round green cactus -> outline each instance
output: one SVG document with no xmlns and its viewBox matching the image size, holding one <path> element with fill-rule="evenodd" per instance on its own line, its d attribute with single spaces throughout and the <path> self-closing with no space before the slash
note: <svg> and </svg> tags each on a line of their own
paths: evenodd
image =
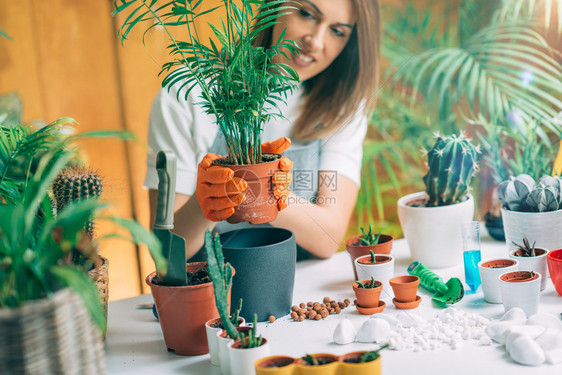
<svg viewBox="0 0 562 375">
<path fill-rule="evenodd" d="M 453 135 L 443 137 L 438 135 L 436 142 L 432 149 L 427 154 L 429 171 L 423 178 L 429 198 L 425 206 L 441 206 L 454 204 L 462 201 L 464 197 L 468 195 L 470 183 L 474 175 L 478 171 L 477 154 L 480 153 L 479 147 L 473 145 L 468 138 L 467 139 L 462 132 L 459 136 Z"/>
</svg>

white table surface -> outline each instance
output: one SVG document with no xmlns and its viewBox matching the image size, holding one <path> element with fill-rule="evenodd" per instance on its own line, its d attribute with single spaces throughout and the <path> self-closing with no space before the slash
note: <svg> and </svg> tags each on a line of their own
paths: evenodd
<svg viewBox="0 0 562 375">
<path fill-rule="evenodd" d="M 147 294 L 132 298 L 110 302 L 109 308 L 106 356 L 108 374 L 163 374 L 220 375 L 219 368 L 210 364 L 209 355 L 183 357 L 167 352 L 158 321 L 154 318 L 151 310 L 136 308 L 140 305 L 152 303 L 152 296 Z M 386 375 L 417 374 L 510 374 L 562 374 L 562 362 L 555 366 L 546 364 L 536 367 L 523 366 L 512 361 L 503 347 L 495 343 L 490 346 L 479 346 L 474 340 L 464 341 L 459 349 L 453 350 L 447 344 L 434 351 L 414 352 L 410 350 L 395 351 L 385 350 L 382 356 L 382 371 Z M 289 315 L 278 319 L 273 323 L 259 323 L 258 330 L 271 344 L 271 355 L 286 355 L 298 357 L 308 353 L 328 352 L 339 355 L 358 350 L 376 349 L 376 344 L 355 343 L 347 345 L 338 345 L 333 342 L 332 333 L 341 319 L 347 317 L 357 329 L 369 316 L 359 314 L 352 304 L 338 315 L 331 315 L 320 321 L 293 322 Z M 338 301 L 347 298 L 354 301 L 354 294 L 351 287 L 353 280 L 352 266 L 347 253 L 341 252 L 327 260 L 298 262 L 297 267 L 293 303 L 320 301 L 327 296 Z M 480 288 L 475 294 L 467 295 L 455 307 L 490 318 L 497 319 L 504 313 L 503 304 L 486 304 Z M 560 315 L 562 311 L 562 297 L 558 296 L 549 278 L 546 289 L 541 293 L 541 303 L 539 311 Z M 405 240 L 396 240 L 391 253 L 395 258 L 395 275 L 406 274 L 406 268 L 412 261 Z M 418 308 L 406 311 L 417 314 L 427 319 L 435 316 L 441 309 L 432 303 L 430 293 L 420 287 L 418 293 L 423 299 Z M 495 241 L 485 236 L 482 243 L 482 260 L 505 256 L 508 254 L 504 243 Z M 454 276 L 464 279 L 463 265 L 435 270 L 445 281 Z M 399 313 L 388 296 L 380 296 L 388 304 L 383 312 L 394 315 Z"/>
</svg>

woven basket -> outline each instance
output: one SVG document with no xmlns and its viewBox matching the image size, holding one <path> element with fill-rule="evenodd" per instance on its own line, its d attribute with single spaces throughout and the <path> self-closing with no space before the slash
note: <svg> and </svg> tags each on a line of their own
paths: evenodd
<svg viewBox="0 0 562 375">
<path fill-rule="evenodd" d="M 0 309 L 0 374 L 38 374 L 42 375 L 59 374 L 105 374 L 105 363 L 104 350 L 99 330 L 93 323 L 79 296 L 73 292 L 68 287 L 47 298 L 29 302 L 16 309 Z"/>
<path fill-rule="evenodd" d="M 101 259 L 101 264 L 88 272 L 89 277 L 94 280 L 98 288 L 100 300 L 104 309 L 105 316 L 107 322 L 108 297 L 109 293 L 108 287 L 109 279 L 108 270 L 109 264 L 108 259 L 101 256 L 99 256 L 100 261 Z"/>
</svg>

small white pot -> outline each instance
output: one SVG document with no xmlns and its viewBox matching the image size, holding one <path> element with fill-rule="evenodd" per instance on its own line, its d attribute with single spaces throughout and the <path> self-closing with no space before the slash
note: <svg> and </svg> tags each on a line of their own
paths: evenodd
<svg viewBox="0 0 562 375">
<path fill-rule="evenodd" d="M 542 274 L 540 291 L 546 289 L 547 273 L 547 256 L 548 250 L 540 248 L 536 248 L 534 249 L 545 253 L 532 257 L 524 257 L 515 255 L 517 250 L 509 252 L 509 257 L 514 259 L 518 261 L 519 265 L 519 270 L 524 271 L 532 271 Z"/>
<path fill-rule="evenodd" d="M 536 272 L 538 277 L 532 280 L 520 281 L 505 281 L 506 276 L 527 271 L 515 271 L 505 273 L 499 276 L 500 290 L 503 304 L 506 312 L 515 307 L 521 308 L 525 313 L 527 317 L 529 317 L 537 313 L 539 304 L 540 294 L 540 285 L 542 277 L 540 273 Z"/>
<path fill-rule="evenodd" d="M 381 297 L 392 296 L 392 289 L 390 286 L 389 281 L 394 275 L 394 266 L 395 262 L 393 257 L 387 254 L 375 254 L 376 257 L 380 257 L 389 258 L 389 261 L 382 263 L 371 264 L 359 263 L 360 259 L 370 259 L 370 255 L 362 256 L 354 260 L 354 263 L 358 278 L 358 280 L 370 280 L 372 276 L 376 280 L 381 282 L 383 286 Z"/>
<path fill-rule="evenodd" d="M 228 337 L 221 337 L 222 330 L 216 333 L 218 348 L 218 356 L 219 360 L 220 372 L 223 375 L 230 375 L 231 371 L 230 370 L 230 363 L 227 346 L 230 343 L 234 341 L 234 340 Z"/>
<path fill-rule="evenodd" d="M 255 375 L 255 370 L 254 363 L 258 360 L 270 356 L 270 344 L 264 338 L 265 343 L 258 347 L 246 349 L 236 348 L 233 347 L 234 341 L 228 343 L 228 354 L 230 363 L 231 373 L 233 375 Z"/>
<path fill-rule="evenodd" d="M 517 259 L 495 259 L 478 262 L 478 266 L 484 298 L 489 303 L 502 303 L 499 282 L 499 277 L 501 274 L 518 270 L 518 264 Z M 496 266 L 503 263 L 511 263 L 511 265 L 507 265 L 502 267 Z"/>
<path fill-rule="evenodd" d="M 509 252 L 518 249 L 512 242 L 521 243 L 524 235 L 526 236 L 530 244 L 536 242 L 535 246 L 548 250 L 557 249 L 562 247 L 562 210 L 546 212 L 520 212 L 507 210 L 502 208 L 502 217 L 507 247 Z M 548 275 L 543 274 L 544 278 Z"/>
<path fill-rule="evenodd" d="M 217 333 L 222 331 L 222 328 L 217 328 L 210 326 L 214 323 L 221 320 L 220 318 L 216 318 L 208 321 L 205 324 L 206 333 L 209 350 L 211 364 L 216 366 L 220 366 L 219 357 L 219 353 Z M 245 323 L 245 319 L 240 316 L 239 320 L 239 326 L 243 326 Z"/>
<path fill-rule="evenodd" d="M 469 195 L 465 201 L 453 205 L 434 207 L 411 207 L 406 204 L 412 200 L 426 196 L 426 192 L 419 192 L 402 197 L 398 201 L 398 216 L 413 259 L 421 262 L 427 267 L 431 268 L 455 266 L 463 263 L 462 250 L 462 242 L 461 223 L 473 221 L 474 211 L 474 199 Z"/>
</svg>

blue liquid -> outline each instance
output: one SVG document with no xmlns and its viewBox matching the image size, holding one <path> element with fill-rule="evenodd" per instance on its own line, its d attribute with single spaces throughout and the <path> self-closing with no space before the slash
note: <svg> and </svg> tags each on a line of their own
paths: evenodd
<svg viewBox="0 0 562 375">
<path fill-rule="evenodd" d="M 481 254 L 480 250 L 472 250 L 470 251 L 465 251 L 463 254 L 464 259 L 465 281 L 471 290 L 471 294 L 472 293 L 476 292 L 481 283 L 480 277 L 477 264 L 481 261 Z"/>
</svg>

